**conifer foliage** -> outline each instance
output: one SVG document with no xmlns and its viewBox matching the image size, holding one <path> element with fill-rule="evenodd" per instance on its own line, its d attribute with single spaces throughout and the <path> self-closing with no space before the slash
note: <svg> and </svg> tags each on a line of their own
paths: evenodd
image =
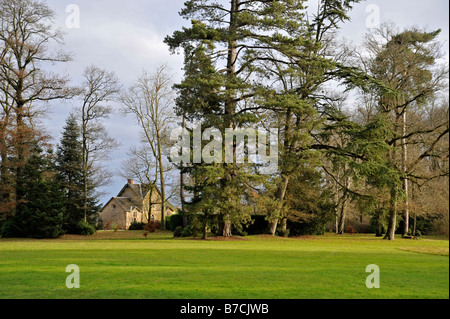
<svg viewBox="0 0 450 319">
<path fill-rule="evenodd" d="M 12 237 L 49 238 L 56 238 L 60 236 L 64 233 L 64 227 L 65 199 L 64 192 L 58 180 L 58 174 L 55 168 L 55 158 L 50 149 L 46 150 L 41 146 L 36 143 L 32 149 L 32 154 L 23 169 L 23 173 L 17 185 L 18 191 L 21 195 L 21 200 L 18 204 L 17 209 L 17 213 L 3 225 L 1 234 L 3 238 Z"/>
</svg>

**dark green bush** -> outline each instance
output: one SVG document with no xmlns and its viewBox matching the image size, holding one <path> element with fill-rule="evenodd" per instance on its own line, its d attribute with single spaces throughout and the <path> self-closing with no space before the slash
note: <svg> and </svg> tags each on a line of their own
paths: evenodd
<svg viewBox="0 0 450 319">
<path fill-rule="evenodd" d="M 1 232 L 0 234 L 2 238 L 8 238 L 23 237 L 23 233 L 22 232 L 12 220 L 9 220 L 2 225 Z"/>
<path fill-rule="evenodd" d="M 307 223 L 290 221 L 288 219 L 287 226 L 290 231 L 290 236 L 316 235 L 324 235 L 325 233 L 326 228 L 326 224 L 325 224 L 319 220 L 313 221 L 311 221 Z"/>
<path fill-rule="evenodd" d="M 143 230 L 146 224 L 147 223 L 141 222 L 132 222 L 129 227 L 129 230 Z"/>
<path fill-rule="evenodd" d="M 188 227 L 183 228 L 182 233 L 181 231 L 181 236 L 184 237 L 188 237 L 192 236 L 193 232 L 192 233 L 191 227 L 188 226 Z"/>
<path fill-rule="evenodd" d="M 77 225 L 77 234 L 85 236 L 89 236 L 95 234 L 96 232 L 96 228 L 83 220 L 81 220 Z"/>
<path fill-rule="evenodd" d="M 181 226 L 177 226 L 174 231 L 173 235 L 175 236 L 173 237 L 182 237 L 183 229 L 183 227 Z"/>
<path fill-rule="evenodd" d="M 173 234 L 175 238 L 176 237 L 189 237 L 194 236 L 196 235 L 195 231 L 196 233 L 195 227 L 194 227 L 191 225 L 186 227 L 178 226 L 176 227 Z"/>
<path fill-rule="evenodd" d="M 282 228 L 278 228 L 277 232 L 278 234 L 278 236 L 283 237 L 289 237 L 290 231 L 290 229 L 287 229 L 283 230 Z"/>
<path fill-rule="evenodd" d="M 176 215 L 167 216 L 166 219 L 166 229 L 171 231 L 175 231 L 175 229 L 179 226 L 183 227 L 183 215 L 181 214 L 174 214 Z"/>
</svg>

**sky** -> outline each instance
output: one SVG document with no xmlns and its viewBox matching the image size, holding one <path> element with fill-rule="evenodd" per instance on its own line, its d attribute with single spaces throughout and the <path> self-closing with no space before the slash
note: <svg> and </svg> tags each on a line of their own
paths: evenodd
<svg viewBox="0 0 450 319">
<path fill-rule="evenodd" d="M 58 66 L 58 72 L 69 74 L 73 85 L 81 85 L 83 69 L 91 64 L 115 73 L 125 89 L 145 70 L 150 72 L 163 63 L 167 63 L 176 83 L 182 78 L 183 56 L 170 53 L 167 46 L 163 43 L 164 38 L 183 26 L 187 26 L 191 23 L 180 17 L 178 13 L 183 6 L 184 0 L 47 0 L 48 6 L 55 11 L 57 17 L 55 23 L 66 33 L 64 50 L 73 54 L 73 60 L 63 66 Z M 425 27 L 429 30 L 442 29 L 439 40 L 445 44 L 446 57 L 448 61 L 449 29 L 449 0 L 374 0 L 358 3 L 350 13 L 351 20 L 341 27 L 340 36 L 358 46 L 373 23 L 391 21 L 401 28 L 414 26 Z M 105 164 L 114 174 L 111 184 L 101 190 L 106 194 L 101 197 L 101 202 L 106 203 L 111 196 L 116 196 L 126 181 L 119 173 L 121 163 L 127 158 L 126 154 L 130 147 L 138 143 L 139 128 L 133 118 L 120 115 L 119 104 L 112 104 L 116 112 L 104 123 L 112 136 L 121 143 L 120 147 L 111 153 L 111 160 Z M 43 121 L 55 144 L 59 139 L 65 120 L 74 107 L 78 106 L 76 100 L 66 102 L 59 102 L 48 105 L 49 113 Z M 75 5 L 79 10 L 79 27 L 73 28 L 73 13 L 71 5 Z M 310 7 L 315 9 L 318 0 L 309 0 Z"/>
</svg>

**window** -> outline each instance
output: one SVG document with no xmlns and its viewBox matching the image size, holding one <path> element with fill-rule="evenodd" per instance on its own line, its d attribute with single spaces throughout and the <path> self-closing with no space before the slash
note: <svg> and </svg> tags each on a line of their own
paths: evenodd
<svg viewBox="0 0 450 319">
<path fill-rule="evenodd" d="M 153 215 L 151 215 L 151 222 L 154 222 L 155 220 L 155 216 Z"/>
<path fill-rule="evenodd" d="M 113 209 L 116 209 L 116 205 L 113 205 Z"/>
</svg>

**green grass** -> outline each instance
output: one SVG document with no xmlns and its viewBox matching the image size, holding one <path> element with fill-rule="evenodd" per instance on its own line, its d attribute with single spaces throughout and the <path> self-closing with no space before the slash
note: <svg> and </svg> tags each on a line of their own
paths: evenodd
<svg viewBox="0 0 450 319">
<path fill-rule="evenodd" d="M 449 273 L 448 240 L 428 238 L 419 240 L 398 239 L 391 242 L 376 238 L 372 235 L 328 235 L 288 239 L 263 236 L 251 236 L 243 240 L 228 241 L 181 239 L 173 239 L 169 233 L 152 234 L 146 240 L 140 231 L 130 232 L 102 232 L 87 238 L 73 236 L 55 240 L 14 240 L 0 239 L 0 298 L 30 298 L 35 299 L 52 298 L 109 298 L 208 299 L 212 298 L 223 299 L 235 298 L 244 299 L 298 299 L 321 298 L 341 299 L 354 298 L 449 298 Z M 68 274 L 64 271 L 69 263 L 80 266 L 81 289 L 66 289 L 65 281 Z M 380 289 L 368 289 L 364 283 L 368 274 L 365 270 L 368 264 L 377 264 L 380 268 Z"/>
</svg>

